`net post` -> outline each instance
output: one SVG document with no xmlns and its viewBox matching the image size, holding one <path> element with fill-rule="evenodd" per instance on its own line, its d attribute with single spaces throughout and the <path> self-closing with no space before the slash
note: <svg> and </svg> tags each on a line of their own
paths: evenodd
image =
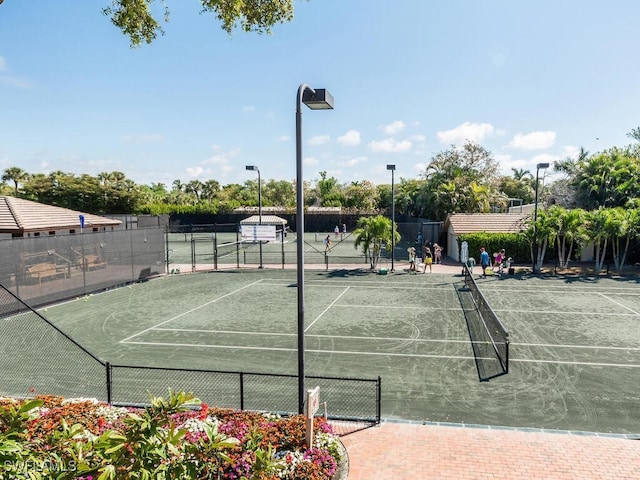
<svg viewBox="0 0 640 480">
<path fill-rule="evenodd" d="M 506 340 L 505 351 L 505 355 L 506 359 L 505 364 L 505 373 L 508 374 L 509 372 L 509 355 L 510 343 L 509 339 Z"/>
</svg>

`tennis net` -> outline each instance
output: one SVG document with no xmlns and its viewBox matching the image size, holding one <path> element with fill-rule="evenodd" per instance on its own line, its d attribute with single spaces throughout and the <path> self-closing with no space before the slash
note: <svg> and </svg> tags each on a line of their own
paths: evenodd
<svg viewBox="0 0 640 480">
<path fill-rule="evenodd" d="M 504 371 L 504 373 L 508 373 L 509 357 L 509 333 L 497 316 L 479 289 L 470 269 L 465 264 L 463 268 L 465 285 L 470 293 L 479 318 L 483 325 L 484 329 L 488 335 Z"/>
</svg>

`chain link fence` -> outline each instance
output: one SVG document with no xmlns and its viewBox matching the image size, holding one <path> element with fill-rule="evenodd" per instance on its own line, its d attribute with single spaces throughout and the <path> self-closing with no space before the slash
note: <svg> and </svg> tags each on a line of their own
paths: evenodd
<svg viewBox="0 0 640 480">
<path fill-rule="evenodd" d="M 123 405 L 149 405 L 150 396 L 166 396 L 169 389 L 192 392 L 205 402 L 217 407 L 293 414 L 297 412 L 297 376 L 259 373 L 115 365 L 98 358 L 7 289 L 0 285 L 0 396 L 27 398 L 42 394 L 62 396 L 69 398 L 86 397 Z M 309 387 L 320 386 L 322 399 L 326 406 L 327 417 L 342 422 L 342 433 L 379 423 L 381 408 L 381 380 L 306 376 Z"/>
<path fill-rule="evenodd" d="M 88 233 L 69 235 L 19 238 L 0 241 L 0 283 L 30 305 L 37 306 L 83 295 L 118 285 L 141 280 L 153 275 L 166 273 L 166 240 L 164 228 Z"/>
</svg>

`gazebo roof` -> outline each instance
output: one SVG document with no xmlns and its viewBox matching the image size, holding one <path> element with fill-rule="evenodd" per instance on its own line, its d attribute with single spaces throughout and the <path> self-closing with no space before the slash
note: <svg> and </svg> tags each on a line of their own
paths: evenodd
<svg viewBox="0 0 640 480">
<path fill-rule="evenodd" d="M 287 225 L 287 220 L 282 218 L 275 215 L 262 215 L 262 221 L 260 222 L 260 215 L 254 215 L 241 220 L 240 223 L 242 225 L 256 225 L 260 224 L 265 225 Z"/>
<path fill-rule="evenodd" d="M 26 233 L 76 229 L 81 228 L 79 215 L 84 215 L 85 221 L 85 228 L 108 227 L 120 225 L 121 221 L 100 216 L 49 205 L 9 196 L 0 196 L 0 233 L 22 234 Z"/>
<path fill-rule="evenodd" d="M 526 229 L 526 222 L 531 216 L 530 214 L 514 213 L 480 213 L 468 214 L 458 213 L 449 215 L 445 223 L 445 230 L 452 226 L 455 234 L 463 234 L 480 232 L 501 233 L 518 233 Z"/>
</svg>

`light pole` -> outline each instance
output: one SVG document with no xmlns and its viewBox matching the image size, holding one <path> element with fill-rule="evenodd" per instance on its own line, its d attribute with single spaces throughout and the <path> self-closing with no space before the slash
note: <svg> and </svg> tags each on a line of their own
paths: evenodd
<svg viewBox="0 0 640 480">
<path fill-rule="evenodd" d="M 305 364 L 304 360 L 305 352 L 304 299 L 304 199 L 302 157 L 302 117 L 301 104 L 303 103 L 313 110 L 322 110 L 333 109 L 333 96 L 324 89 L 314 89 L 305 84 L 301 84 L 298 89 L 296 99 L 296 198 L 297 206 L 296 211 L 297 249 L 297 295 L 298 315 L 297 319 L 298 337 L 298 413 L 304 413 L 305 390 Z"/>
<path fill-rule="evenodd" d="M 391 194 L 392 192 L 391 209 L 392 232 L 391 241 L 391 272 L 394 272 L 394 259 L 395 241 L 394 237 L 395 233 L 394 231 L 395 225 L 395 199 L 394 178 L 395 164 L 387 164 L 386 168 L 391 171 L 392 178 L 391 189 L 392 187 Z"/>
<path fill-rule="evenodd" d="M 537 235 L 537 222 L 538 200 L 539 174 L 540 169 L 546 169 L 549 167 L 549 163 L 538 163 L 536 166 L 536 178 L 535 191 L 534 214 L 534 233 L 533 237 L 535 252 L 533 263 L 533 273 L 539 273 L 537 266 L 539 252 L 538 248 Z"/>
<path fill-rule="evenodd" d="M 262 205 L 261 186 L 261 182 L 260 171 L 258 167 L 251 165 L 247 165 L 246 170 L 252 171 L 256 171 L 258 176 L 258 192 L 259 214 L 259 225 L 262 225 Z M 262 242 L 263 241 L 259 240 L 259 258 L 260 264 L 259 268 L 261 269 L 263 268 L 262 247 Z"/>
</svg>

